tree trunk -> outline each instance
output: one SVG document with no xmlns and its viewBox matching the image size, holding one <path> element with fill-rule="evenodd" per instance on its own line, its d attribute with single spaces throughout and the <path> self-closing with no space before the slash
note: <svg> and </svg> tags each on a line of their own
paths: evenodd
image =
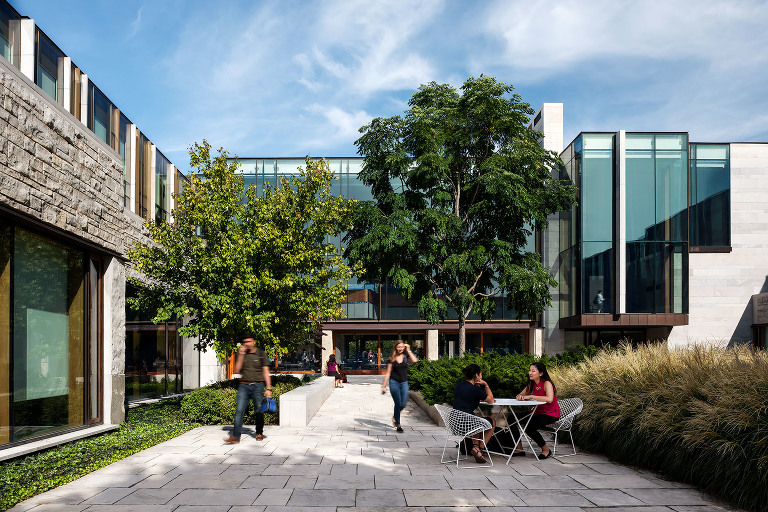
<svg viewBox="0 0 768 512">
<path fill-rule="evenodd" d="M 464 355 L 466 348 L 466 334 L 465 317 L 461 312 L 458 316 L 459 328 L 458 334 L 459 344 L 459 352 L 458 356 L 461 357 Z"/>
</svg>

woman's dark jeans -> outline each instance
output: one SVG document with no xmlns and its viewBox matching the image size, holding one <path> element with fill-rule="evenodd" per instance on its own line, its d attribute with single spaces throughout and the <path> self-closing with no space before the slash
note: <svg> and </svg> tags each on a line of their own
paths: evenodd
<svg viewBox="0 0 768 512">
<path fill-rule="evenodd" d="M 546 443 L 542 436 L 537 430 L 544 426 L 553 423 L 560 418 L 542 414 L 533 416 L 527 426 L 525 432 L 539 447 L 543 447 Z M 516 424 L 513 421 L 510 425 L 510 429 L 513 434 L 515 439 L 519 438 L 519 430 Z"/>
<path fill-rule="evenodd" d="M 394 403 L 394 414 L 393 414 L 395 421 L 399 426 L 400 423 L 400 415 L 401 411 L 405 406 L 408 398 L 409 388 L 408 381 L 398 382 L 390 379 L 389 384 L 391 393 Z"/>
</svg>

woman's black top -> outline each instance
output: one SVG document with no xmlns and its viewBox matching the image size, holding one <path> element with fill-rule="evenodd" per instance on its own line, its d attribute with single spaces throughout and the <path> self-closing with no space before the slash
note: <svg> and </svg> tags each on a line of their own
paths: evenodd
<svg viewBox="0 0 768 512">
<path fill-rule="evenodd" d="M 487 394 L 484 387 L 480 387 L 465 380 L 460 382 L 455 385 L 453 408 L 459 410 L 472 414 L 478 406 L 480 402 L 485 400 Z"/>
<path fill-rule="evenodd" d="M 387 362 L 392 366 L 390 375 L 390 379 L 400 383 L 408 381 L 408 364 L 405 355 L 402 362 L 398 363 L 396 360 Z"/>
</svg>

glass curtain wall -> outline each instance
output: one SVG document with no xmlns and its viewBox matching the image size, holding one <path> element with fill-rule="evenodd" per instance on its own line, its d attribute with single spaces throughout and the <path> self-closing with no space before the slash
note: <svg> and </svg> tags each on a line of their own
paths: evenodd
<svg viewBox="0 0 768 512">
<path fill-rule="evenodd" d="M 120 113 L 119 119 L 118 136 L 118 146 L 117 150 L 121 158 L 123 169 L 123 190 L 124 198 L 123 203 L 125 207 L 130 207 L 131 175 L 129 167 L 128 146 L 128 133 L 131 122 L 127 117 Z"/>
<path fill-rule="evenodd" d="M 37 28 L 36 33 L 36 54 L 35 81 L 38 86 L 52 98 L 59 103 L 63 103 L 63 98 L 60 98 L 58 92 L 58 73 L 59 63 L 65 56 L 51 40 Z"/>
<path fill-rule="evenodd" d="M 77 249 L 0 220 L 0 444 L 19 442 L 101 421 L 99 364 L 100 346 L 100 262 Z"/>
<path fill-rule="evenodd" d="M 626 217 L 627 258 L 626 265 L 627 291 L 627 313 L 688 313 L 688 150 L 687 134 L 626 134 L 626 190 L 632 192 L 627 194 Z"/>
<path fill-rule="evenodd" d="M 171 321 L 158 325 L 153 324 L 150 319 L 151 315 L 144 311 L 136 311 L 126 305 L 126 365 L 125 369 L 126 389 L 126 402 L 178 393 L 183 391 L 182 371 L 183 367 L 181 339 L 177 331 L 177 322 Z M 133 288 L 127 287 L 126 294 L 130 295 L 136 293 Z"/>
<path fill-rule="evenodd" d="M 150 220 L 150 203 L 152 178 L 150 153 L 151 147 L 149 140 L 138 130 L 137 130 L 134 148 L 134 156 L 136 163 L 136 175 L 137 181 L 135 191 L 135 212 L 141 217 L 146 220 Z"/>
<path fill-rule="evenodd" d="M 88 126 L 99 139 L 103 140 L 106 144 L 110 144 L 111 134 L 111 120 L 113 105 L 107 98 L 93 83 L 89 82 L 88 87 L 89 96 L 88 113 Z"/>
<path fill-rule="evenodd" d="M 13 65 L 18 68 L 19 64 L 15 62 L 14 51 L 18 42 L 18 21 L 20 18 L 19 14 L 3 0 L 0 0 L 0 54 L 9 62 Z"/>
<path fill-rule="evenodd" d="M 167 220 L 168 208 L 168 169 L 171 163 L 158 151 L 156 151 L 155 168 L 155 221 L 158 225 L 163 221 Z"/>
<path fill-rule="evenodd" d="M 690 182 L 690 242 L 692 246 L 719 247 L 730 247 L 730 175 L 729 144 L 690 144 L 689 178 Z"/>
<path fill-rule="evenodd" d="M 576 314 L 577 294 L 578 268 L 576 264 L 578 252 L 576 243 L 578 239 L 579 219 L 578 206 L 581 202 L 581 189 L 577 186 L 575 201 L 569 211 L 560 212 L 559 219 L 559 231 L 560 265 L 559 269 L 560 295 L 559 305 L 560 309 L 560 317 L 569 317 Z M 563 166 L 560 171 L 560 180 L 566 180 L 574 185 L 578 185 L 578 178 L 580 172 L 582 147 L 582 136 L 580 135 L 565 149 L 561 155 Z"/>
<path fill-rule="evenodd" d="M 612 274 L 614 219 L 614 144 L 615 134 L 583 134 L 580 173 L 581 187 L 581 200 L 579 204 L 581 209 L 582 243 L 580 268 L 582 277 L 581 282 L 581 313 L 612 313 Z"/>
</svg>

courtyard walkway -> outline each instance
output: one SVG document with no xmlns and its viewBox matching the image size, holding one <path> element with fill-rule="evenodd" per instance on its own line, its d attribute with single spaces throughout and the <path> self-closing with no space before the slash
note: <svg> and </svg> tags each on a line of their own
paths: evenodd
<svg viewBox="0 0 768 512">
<path fill-rule="evenodd" d="M 247 428 L 239 445 L 229 446 L 222 442 L 230 427 L 201 427 L 17 505 L 12 511 L 69 512 L 209 512 L 333 512 L 356 511 L 407 512 L 478 512 L 482 511 L 531 512 L 717 512 L 735 510 L 716 503 L 691 486 L 663 480 L 650 473 L 614 464 L 603 457 L 589 454 L 537 461 L 532 456 L 515 458 L 507 467 L 499 456 L 493 468 L 460 469 L 440 463 L 444 433 L 411 401 L 403 415 L 404 434 L 397 434 L 390 424 L 392 401 L 389 395 L 380 395 L 381 377 L 352 377 L 344 389 L 336 389 L 307 428 L 265 427 L 265 441 L 257 442 Z"/>
</svg>

